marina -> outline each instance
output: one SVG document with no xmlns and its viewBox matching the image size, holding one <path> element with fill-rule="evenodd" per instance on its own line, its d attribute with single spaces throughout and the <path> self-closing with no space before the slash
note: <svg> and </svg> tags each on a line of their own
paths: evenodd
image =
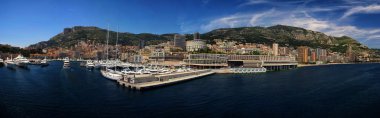
<svg viewBox="0 0 380 118">
<path fill-rule="evenodd" d="M 0 0 L 0 118 L 380 118 L 380 25 L 376 19 L 380 19 L 380 0 L 199 0 L 77 0 L 73 1 L 59 0 Z"/>
<path fill-rule="evenodd" d="M 144 90 L 148 89 L 161 87 L 199 78 L 217 73 L 232 73 L 237 74 L 248 73 L 252 74 L 259 73 L 265 73 L 266 71 L 265 67 L 249 68 L 231 68 L 209 69 L 194 69 L 184 66 L 177 68 L 169 68 L 161 65 L 159 66 L 156 64 L 135 64 L 126 62 L 122 62 L 117 60 L 82 60 L 70 61 L 69 57 L 64 58 L 55 60 L 63 62 L 62 69 L 70 69 L 73 62 L 79 63 L 80 67 L 86 68 L 90 71 L 95 69 L 99 71 L 102 76 L 119 84 L 133 90 Z M 15 68 L 15 66 L 22 68 L 26 68 L 30 65 L 41 65 L 41 67 L 50 66 L 48 59 L 27 59 L 20 55 L 14 59 L 10 58 L 3 62 L 9 68 Z"/>
<path fill-rule="evenodd" d="M 272 117 L 290 117 L 296 113 L 302 117 L 307 117 L 311 113 L 319 113 L 315 117 L 341 116 L 345 113 L 344 117 L 354 117 L 358 116 L 369 117 L 377 114 L 379 89 L 376 85 L 380 83 L 377 78 L 378 74 L 379 64 L 353 64 L 307 67 L 292 70 L 258 74 L 213 74 L 193 80 L 178 83 L 174 85 L 141 91 L 132 90 L 102 76 L 100 70 L 95 69 L 91 71 L 84 67 L 80 67 L 80 62 L 72 61 L 69 69 L 62 69 L 63 61 L 49 61 L 49 66 L 42 68 L 38 65 L 28 65 L 29 69 L 9 69 L 5 67 L 0 67 L 0 85 L 1 117 L 15 117 L 19 116 L 42 117 L 156 117 L 159 113 L 161 117 L 174 117 L 181 115 L 200 117 L 222 117 L 227 115 L 219 111 L 231 111 L 239 108 L 239 114 L 230 113 L 237 117 L 260 117 L 262 112 L 271 113 L 265 116 Z M 350 109 L 346 109 L 345 104 L 350 104 Z M 343 75 L 338 75 L 334 73 L 348 73 Z M 364 75 L 359 74 L 363 71 L 368 73 Z M 286 114 L 272 114 L 273 112 Z M 325 99 L 331 99 L 328 103 Z M 361 109 L 365 105 L 367 109 Z M 271 106 L 277 106 L 276 110 Z M 144 77 L 146 75 L 138 75 Z"/>
</svg>

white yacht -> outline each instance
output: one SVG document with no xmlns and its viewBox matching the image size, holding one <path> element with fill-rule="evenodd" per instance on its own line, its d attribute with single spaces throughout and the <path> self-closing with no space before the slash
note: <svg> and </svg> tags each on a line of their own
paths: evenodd
<svg viewBox="0 0 380 118">
<path fill-rule="evenodd" d="M 86 63 L 86 68 L 91 69 L 93 69 L 95 66 L 94 62 L 91 60 L 87 60 Z"/>
<path fill-rule="evenodd" d="M 116 80 L 116 81 L 121 79 L 124 77 L 120 74 L 115 72 L 115 71 L 108 69 L 104 70 L 101 70 L 101 74 L 105 77 L 112 80 Z"/>
<path fill-rule="evenodd" d="M 62 60 L 64 61 L 63 68 L 69 68 L 70 66 L 70 61 L 68 57 L 67 57 Z"/>
<path fill-rule="evenodd" d="M 142 73 L 145 74 L 151 74 L 151 70 L 150 72 L 151 69 L 143 67 L 145 68 L 142 69 Z"/>
<path fill-rule="evenodd" d="M 0 65 L 3 65 L 4 63 L 3 59 L 0 58 Z"/>
<path fill-rule="evenodd" d="M 181 68 L 179 68 L 175 70 L 177 71 L 175 72 L 185 72 L 186 70 Z"/>
<path fill-rule="evenodd" d="M 20 54 L 21 55 L 19 55 L 15 58 L 13 60 L 16 65 L 20 67 L 28 67 L 26 66 L 30 63 L 29 60 L 24 57 Z"/>
<path fill-rule="evenodd" d="M 155 68 L 151 68 L 149 71 L 152 73 L 158 73 L 159 71 L 159 70 Z"/>
<path fill-rule="evenodd" d="M 12 58 L 12 55 L 11 58 L 8 58 L 8 56 L 4 62 L 5 66 L 9 67 L 10 68 L 14 68 L 16 66 Z"/>
<path fill-rule="evenodd" d="M 128 68 L 124 68 L 121 72 L 124 74 L 131 74 L 132 72 L 133 71 Z"/>
<path fill-rule="evenodd" d="M 101 66 L 101 61 L 97 60 L 98 61 L 93 61 L 94 65 L 94 68 L 99 69 Z"/>
<path fill-rule="evenodd" d="M 41 66 L 45 66 L 49 65 L 48 60 L 47 62 L 46 56 L 42 61 L 41 59 L 41 64 L 40 62 Z"/>
</svg>

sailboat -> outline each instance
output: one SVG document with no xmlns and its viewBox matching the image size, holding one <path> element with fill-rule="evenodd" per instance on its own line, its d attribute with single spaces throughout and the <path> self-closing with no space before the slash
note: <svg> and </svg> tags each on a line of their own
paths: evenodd
<svg viewBox="0 0 380 118">
<path fill-rule="evenodd" d="M 121 74 L 116 72 L 116 64 L 113 66 L 115 66 L 115 70 L 109 69 L 107 65 L 104 69 L 101 70 L 101 74 L 105 77 L 111 80 L 120 80 L 124 77 Z M 109 52 L 108 51 L 109 49 L 108 48 L 109 32 L 109 27 L 107 30 L 107 46 L 106 44 L 107 48 L 106 46 L 107 52 L 106 50 L 107 54 L 107 63 L 109 63 L 108 56 Z M 118 39 L 118 30 L 117 32 L 117 41 Z M 117 42 L 116 40 L 116 44 L 117 46 Z"/>
</svg>

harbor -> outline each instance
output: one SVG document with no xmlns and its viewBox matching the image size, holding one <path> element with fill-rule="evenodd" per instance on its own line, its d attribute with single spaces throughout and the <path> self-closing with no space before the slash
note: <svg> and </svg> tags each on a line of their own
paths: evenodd
<svg viewBox="0 0 380 118">
<path fill-rule="evenodd" d="M 1 109 L 0 114 L 5 118 L 10 117 L 27 116 L 39 118 L 44 117 L 155 117 L 159 114 L 163 117 L 175 117 L 180 115 L 212 117 L 223 117 L 222 111 L 231 111 L 237 109 L 241 109 L 237 117 L 260 117 L 260 112 L 286 112 L 285 116 L 290 117 L 297 113 L 303 116 L 308 116 L 308 112 L 318 112 L 317 118 L 333 115 L 337 116 L 344 112 L 348 115 L 357 114 L 376 114 L 379 107 L 376 103 L 378 102 L 379 89 L 377 86 L 380 82 L 377 78 L 379 64 L 351 64 L 307 67 L 286 71 L 255 74 L 213 74 L 151 89 L 136 90 L 128 88 L 113 80 L 108 79 L 102 76 L 100 70 L 96 69 L 90 70 L 81 66 L 79 61 L 70 61 L 70 68 L 63 69 L 63 61 L 49 61 L 49 66 L 43 68 L 38 65 L 29 65 L 27 69 L 17 67 L 13 70 L 5 67 L 0 67 L 0 93 Z M 371 108 L 372 110 L 357 111 L 364 105 Z M 272 117 L 282 117 L 284 114 L 268 114 Z M 354 108 L 346 110 L 345 104 L 349 104 Z M 273 104 L 279 108 L 272 109 Z M 328 102 L 324 100 L 334 98 Z M 338 75 L 335 73 L 348 73 Z M 364 76 L 361 72 L 367 72 Z M 209 114 L 213 111 L 217 114 Z"/>
<path fill-rule="evenodd" d="M 210 68 L 210 66 L 206 64 L 209 68 L 204 67 L 200 68 L 200 66 L 204 66 L 204 64 L 197 64 L 198 67 L 194 66 L 189 63 L 184 63 L 182 65 L 175 67 L 168 65 L 159 65 L 154 63 L 144 64 L 137 64 L 119 61 L 120 60 L 94 60 L 72 59 L 68 58 L 68 57 L 56 59 L 28 59 L 20 55 L 15 58 L 7 58 L 4 62 L 6 67 L 9 68 L 16 69 L 16 67 L 21 68 L 28 68 L 28 66 L 38 66 L 45 67 L 51 65 L 48 63 L 57 61 L 62 62 L 62 69 L 69 69 L 72 67 L 72 63 L 79 63 L 81 68 L 86 68 L 87 71 L 99 70 L 99 71 L 103 77 L 132 90 L 144 90 L 166 86 L 172 85 L 183 82 L 191 80 L 198 79 L 214 74 L 249 74 L 264 73 L 268 70 L 263 66 L 264 61 L 254 64 L 256 66 L 251 66 L 243 67 L 245 65 L 240 65 L 241 67 L 236 67 Z M 17 63 L 24 63 L 22 64 L 15 64 Z"/>
</svg>

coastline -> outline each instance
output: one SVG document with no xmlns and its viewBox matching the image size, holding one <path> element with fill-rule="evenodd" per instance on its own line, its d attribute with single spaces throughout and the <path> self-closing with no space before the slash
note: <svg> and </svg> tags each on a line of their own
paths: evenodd
<svg viewBox="0 0 380 118">
<path fill-rule="evenodd" d="M 354 64 L 371 64 L 380 63 L 378 62 L 371 62 L 367 63 L 335 63 L 321 64 L 298 64 L 298 66 L 296 67 L 300 68 L 304 67 L 319 66 L 324 66 L 335 65 L 339 65 Z"/>
</svg>

